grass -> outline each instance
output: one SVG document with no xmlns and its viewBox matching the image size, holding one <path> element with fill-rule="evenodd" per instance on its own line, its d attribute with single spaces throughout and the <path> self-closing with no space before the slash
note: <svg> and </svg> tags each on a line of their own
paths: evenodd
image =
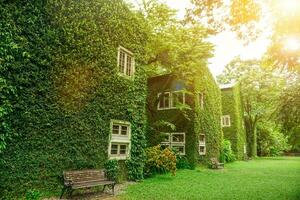
<svg viewBox="0 0 300 200">
<path fill-rule="evenodd" d="M 122 200 L 137 199 L 152 199 L 150 200 L 167 199 L 173 200 L 180 199 L 215 200 L 270 200 L 300 200 L 300 157 L 280 157 L 278 158 L 261 158 L 247 162 L 242 161 L 226 164 L 225 169 L 221 170 L 212 170 L 198 167 L 196 170 L 179 170 L 175 178 L 168 174 L 162 175 L 147 179 L 141 183 L 135 184 L 128 187 L 123 195 L 117 197 Z"/>
</svg>

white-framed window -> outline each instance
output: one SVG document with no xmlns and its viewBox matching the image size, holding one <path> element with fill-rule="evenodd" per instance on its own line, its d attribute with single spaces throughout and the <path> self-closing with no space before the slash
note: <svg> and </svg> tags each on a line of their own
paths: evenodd
<svg viewBox="0 0 300 200">
<path fill-rule="evenodd" d="M 181 133 L 179 133 L 173 132 L 175 133 L 167 133 L 162 142 L 161 141 L 161 146 L 164 148 L 169 147 L 174 149 L 181 155 L 185 155 L 185 133 L 179 132 Z"/>
<path fill-rule="evenodd" d="M 158 110 L 169 109 L 170 109 L 171 105 L 171 93 L 169 92 L 165 92 L 163 93 L 159 93 L 158 96 Z"/>
<path fill-rule="evenodd" d="M 200 94 L 199 92 L 199 104 L 201 109 L 204 109 L 204 105 L 205 101 L 204 103 L 205 99 L 205 95 L 202 91 Z"/>
<path fill-rule="evenodd" d="M 158 96 L 158 102 L 157 109 L 160 110 L 175 109 L 178 104 L 185 104 L 185 93 L 182 91 L 174 91 L 170 92 L 158 93 L 157 98 Z"/>
<path fill-rule="evenodd" d="M 110 159 L 117 159 L 121 160 L 126 159 L 130 156 L 131 138 L 131 126 L 129 122 L 118 120 L 111 120 L 110 125 L 111 133 L 109 138 L 108 155 Z"/>
<path fill-rule="evenodd" d="M 221 122 L 222 127 L 230 127 L 231 126 L 230 115 L 224 115 L 223 117 L 222 115 Z"/>
<path fill-rule="evenodd" d="M 200 134 L 199 137 L 199 155 L 205 155 L 206 153 L 206 147 L 205 134 Z"/>
<path fill-rule="evenodd" d="M 185 93 L 182 91 L 175 91 L 171 92 L 171 107 L 173 108 L 177 108 L 175 107 L 179 104 L 185 104 Z"/>
<path fill-rule="evenodd" d="M 118 51 L 118 60 L 117 58 L 118 64 L 118 70 L 121 75 L 125 75 L 130 77 L 134 75 L 135 69 L 135 64 L 134 60 L 133 53 L 121 46 L 119 46 Z"/>
</svg>

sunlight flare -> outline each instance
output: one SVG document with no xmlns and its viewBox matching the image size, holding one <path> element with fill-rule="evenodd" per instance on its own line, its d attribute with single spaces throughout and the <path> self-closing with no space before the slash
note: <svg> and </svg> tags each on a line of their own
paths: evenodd
<svg viewBox="0 0 300 200">
<path fill-rule="evenodd" d="M 279 8 L 284 12 L 289 13 L 293 13 L 298 11 L 300 7 L 300 1 L 298 0 L 278 0 L 277 3 Z"/>
<path fill-rule="evenodd" d="M 284 42 L 284 50 L 289 51 L 296 51 L 300 50 L 300 40 L 299 38 L 289 37 L 285 39 Z"/>
</svg>

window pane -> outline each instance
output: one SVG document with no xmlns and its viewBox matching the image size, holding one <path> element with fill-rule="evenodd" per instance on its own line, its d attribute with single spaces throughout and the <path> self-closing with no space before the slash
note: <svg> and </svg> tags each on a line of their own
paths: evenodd
<svg viewBox="0 0 300 200">
<path fill-rule="evenodd" d="M 118 153 L 118 145 L 114 144 L 112 144 L 111 147 L 111 155 L 117 155 Z"/>
<path fill-rule="evenodd" d="M 119 71 L 122 73 L 124 73 L 125 65 L 125 52 L 121 50 L 120 49 L 119 58 Z"/>
<path fill-rule="evenodd" d="M 127 153 L 127 145 L 120 145 L 120 155 L 126 155 Z"/>
<path fill-rule="evenodd" d="M 162 107 L 167 108 L 169 108 L 170 107 L 169 103 L 170 99 L 169 100 L 170 94 L 171 93 L 164 93 L 164 106 Z"/>
<path fill-rule="evenodd" d="M 170 145 L 168 144 L 162 143 L 161 146 L 162 150 L 163 149 L 170 147 Z"/>
<path fill-rule="evenodd" d="M 162 137 L 162 142 L 170 142 L 170 134 L 166 133 L 168 134 L 163 134 Z"/>
<path fill-rule="evenodd" d="M 205 153 L 205 146 L 199 146 L 199 152 L 201 153 Z"/>
<path fill-rule="evenodd" d="M 163 100 L 163 95 L 159 94 L 158 95 L 158 102 L 159 100 L 158 105 L 159 103 L 159 108 L 163 108 L 164 103 Z"/>
<path fill-rule="evenodd" d="M 178 103 L 178 95 L 177 94 L 179 93 L 174 93 L 176 92 L 172 93 L 172 106 L 175 107 Z"/>
<path fill-rule="evenodd" d="M 184 104 L 184 93 L 182 92 L 173 92 L 172 95 L 172 104 L 173 102 L 172 106 L 175 107 L 177 105 L 179 104 L 177 103 Z"/>
<path fill-rule="evenodd" d="M 184 103 L 184 99 L 183 96 L 184 96 L 183 92 L 178 92 L 180 93 L 177 93 L 178 102 L 182 104 Z"/>
<path fill-rule="evenodd" d="M 132 60 L 131 56 L 127 55 L 127 59 L 126 70 L 126 75 L 130 76 L 131 74 L 131 70 L 132 72 L 131 68 L 132 70 Z"/>
<path fill-rule="evenodd" d="M 126 126 L 122 126 L 121 131 L 121 135 L 127 135 L 128 133 L 128 127 Z"/>
<path fill-rule="evenodd" d="M 174 150 L 181 154 L 184 154 L 184 146 L 172 146 L 173 149 L 176 149 Z"/>
<path fill-rule="evenodd" d="M 199 141 L 200 143 L 204 143 L 205 141 L 205 135 L 201 134 L 199 136 Z"/>
<path fill-rule="evenodd" d="M 184 142 L 184 134 L 172 134 L 172 142 Z"/>
<path fill-rule="evenodd" d="M 119 125 L 113 125 L 112 135 L 113 134 L 119 134 Z"/>
<path fill-rule="evenodd" d="M 204 93 L 200 93 L 199 95 L 199 99 L 200 103 L 199 101 L 200 107 L 201 108 L 203 109 L 204 107 Z"/>
</svg>

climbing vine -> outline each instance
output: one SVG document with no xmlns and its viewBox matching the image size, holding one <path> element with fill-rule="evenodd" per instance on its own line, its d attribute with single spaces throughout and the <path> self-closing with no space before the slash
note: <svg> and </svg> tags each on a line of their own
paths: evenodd
<svg viewBox="0 0 300 200">
<path fill-rule="evenodd" d="M 143 178 L 144 148 L 146 81 L 145 72 L 142 64 L 147 35 L 143 19 L 131 11 L 123 1 L 119 0 L 106 1 L 102 0 L 96 0 L 64 1 L 53 0 L 49 1 L 24 1 L 0 2 L 1 16 L 0 35 L 6 36 L 0 38 L 1 56 L 1 74 L 5 87 L 1 85 L 1 99 L 5 99 L 8 112 L 1 116 L 1 121 L 6 122 L 11 138 L 5 135 L 6 147 L 0 155 L 0 194 L 5 198 L 14 199 L 17 195 L 21 196 L 31 189 L 35 189 L 42 192 L 58 192 L 62 186 L 61 181 L 63 170 L 90 168 L 102 168 L 107 159 L 108 139 L 110 132 L 110 119 L 126 120 L 132 124 L 131 157 L 127 166 L 129 177 L 134 180 Z M 117 74 L 117 49 L 119 44 L 133 52 L 135 57 L 136 71 L 134 79 L 128 79 Z M 4 145 L 1 134 L 1 147 Z M 12 98 L 13 92 L 17 98 Z"/>
<path fill-rule="evenodd" d="M 244 146 L 246 143 L 246 136 L 245 129 L 243 125 L 243 117 L 242 102 L 240 94 L 240 88 L 238 84 L 231 88 L 227 88 L 222 90 L 222 109 L 223 115 L 230 115 L 230 120 L 231 124 L 230 127 L 223 127 L 224 138 L 230 141 L 232 146 L 232 149 L 237 159 L 243 159 L 244 157 Z"/>
</svg>

